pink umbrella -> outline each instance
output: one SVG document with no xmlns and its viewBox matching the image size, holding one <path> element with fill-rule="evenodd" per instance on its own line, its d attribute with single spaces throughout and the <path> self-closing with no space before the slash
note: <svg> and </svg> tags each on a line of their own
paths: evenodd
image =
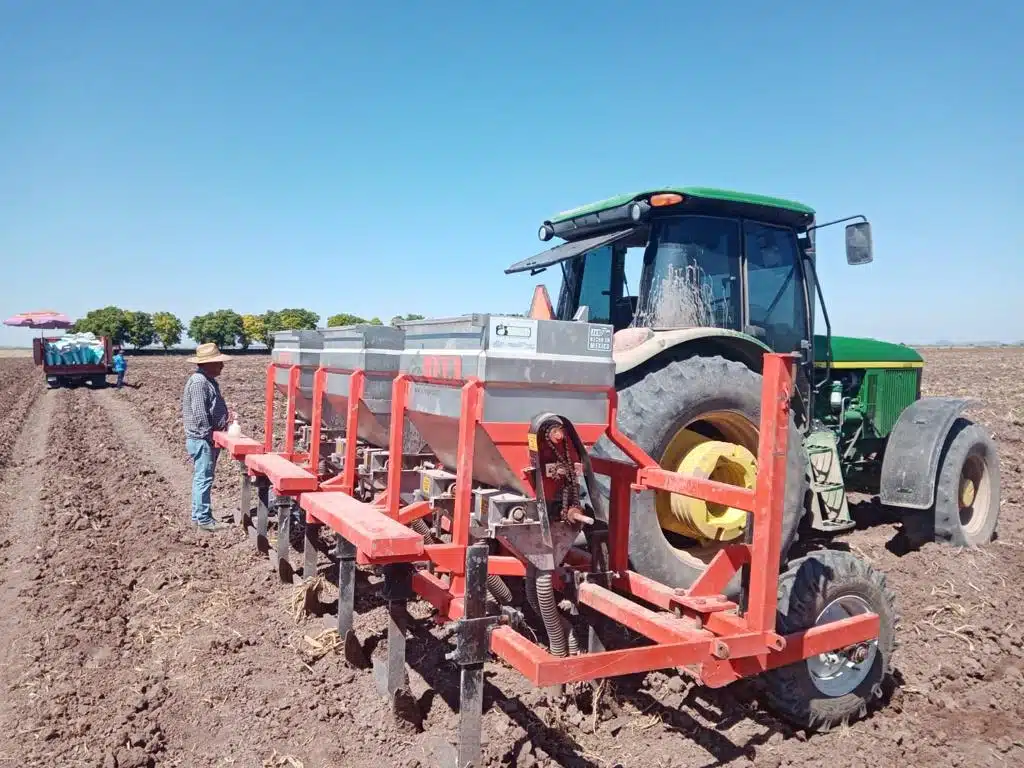
<svg viewBox="0 0 1024 768">
<path fill-rule="evenodd" d="M 68 329 L 74 324 L 66 315 L 52 310 L 43 310 L 31 312 L 20 313 L 5 320 L 3 325 L 18 327 L 24 327 L 36 329 Z"/>
</svg>

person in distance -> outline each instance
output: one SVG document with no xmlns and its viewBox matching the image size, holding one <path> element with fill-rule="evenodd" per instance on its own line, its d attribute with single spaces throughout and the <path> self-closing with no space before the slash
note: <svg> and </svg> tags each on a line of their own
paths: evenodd
<svg viewBox="0 0 1024 768">
<path fill-rule="evenodd" d="M 115 347 L 112 363 L 113 372 L 116 374 L 116 388 L 121 389 L 124 385 L 124 379 L 126 374 L 127 366 L 121 347 Z"/>
</svg>

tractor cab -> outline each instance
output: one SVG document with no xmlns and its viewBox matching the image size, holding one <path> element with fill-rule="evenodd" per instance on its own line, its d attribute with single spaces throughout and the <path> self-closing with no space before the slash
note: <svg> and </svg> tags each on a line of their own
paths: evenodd
<svg viewBox="0 0 1024 768">
<path fill-rule="evenodd" d="M 815 286 L 813 259 L 814 210 L 800 203 L 777 198 L 704 188 L 674 188 L 612 198 L 565 212 L 542 223 L 538 236 L 545 242 L 557 237 L 565 242 L 510 267 L 505 273 L 529 272 L 534 275 L 558 264 L 563 274 L 554 316 L 564 320 L 580 319 L 613 325 L 617 332 L 628 328 L 647 328 L 655 332 L 685 328 L 714 328 L 755 339 L 762 346 L 777 352 L 802 352 L 809 363 L 812 347 Z M 848 262 L 865 263 L 871 260 L 870 227 L 866 221 L 847 227 Z"/>
</svg>

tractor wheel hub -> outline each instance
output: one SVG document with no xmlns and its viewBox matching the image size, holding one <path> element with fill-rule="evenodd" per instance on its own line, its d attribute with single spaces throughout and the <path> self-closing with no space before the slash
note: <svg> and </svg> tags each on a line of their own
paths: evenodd
<svg viewBox="0 0 1024 768">
<path fill-rule="evenodd" d="M 814 686 L 823 694 L 830 697 L 839 697 L 852 692 L 866 679 L 874 663 L 877 652 L 877 640 L 809 657 L 806 662 Z M 857 595 L 846 595 L 830 602 L 819 614 L 814 626 L 819 626 L 872 611 L 867 601 Z"/>
<path fill-rule="evenodd" d="M 683 458 L 676 469 L 680 474 L 716 481 L 753 490 L 757 473 L 756 458 L 745 446 L 727 442 L 709 440 L 695 445 Z M 693 538 L 711 541 L 722 541 L 735 539 L 741 534 L 746 524 L 747 512 L 741 509 L 674 494 L 671 498 L 672 528 Z"/>
<path fill-rule="evenodd" d="M 976 495 L 976 484 L 969 478 L 963 478 L 960 491 L 960 502 L 962 508 L 969 508 L 973 505 Z"/>
</svg>

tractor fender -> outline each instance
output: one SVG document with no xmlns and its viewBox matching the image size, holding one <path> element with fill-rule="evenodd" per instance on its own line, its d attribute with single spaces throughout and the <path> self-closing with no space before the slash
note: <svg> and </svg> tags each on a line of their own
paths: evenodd
<svg viewBox="0 0 1024 768">
<path fill-rule="evenodd" d="M 641 367 L 656 357 L 685 345 L 694 349 L 693 354 L 721 355 L 727 359 L 740 362 L 758 373 L 762 371 L 764 354 L 772 350 L 753 337 L 733 330 L 709 327 L 694 327 L 685 329 L 655 330 L 647 328 L 630 328 L 621 330 L 615 334 L 613 352 L 617 377 Z"/>
<path fill-rule="evenodd" d="M 968 404 L 968 400 L 956 398 L 933 397 L 917 400 L 902 412 L 888 439 L 882 463 L 879 497 L 883 504 L 909 509 L 926 510 L 933 506 L 938 468 L 950 429 Z"/>
</svg>

